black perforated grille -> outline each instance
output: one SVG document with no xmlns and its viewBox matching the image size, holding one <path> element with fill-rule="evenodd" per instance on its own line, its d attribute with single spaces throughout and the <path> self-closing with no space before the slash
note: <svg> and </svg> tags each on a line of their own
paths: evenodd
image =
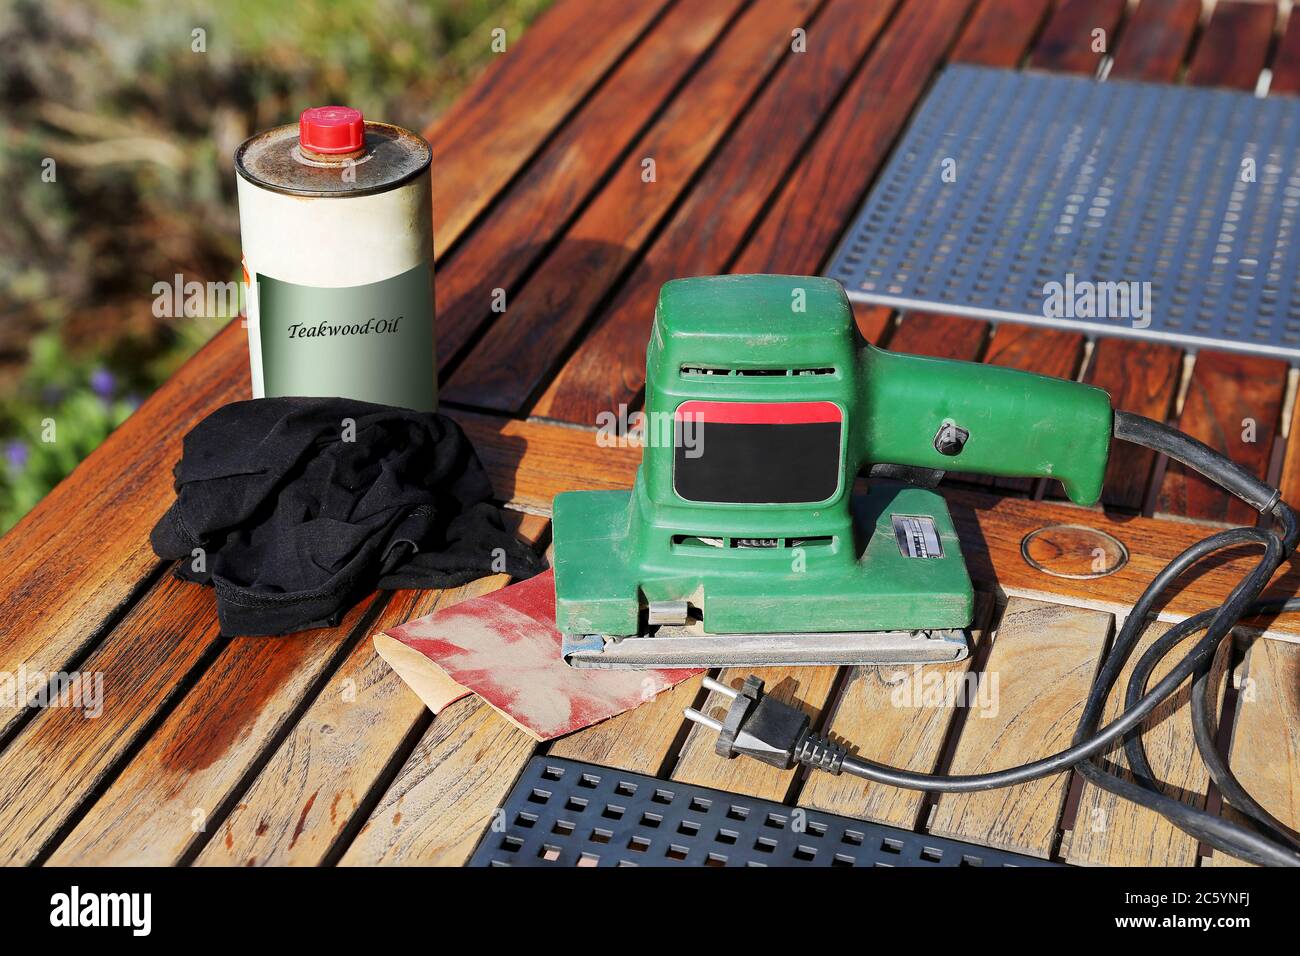
<svg viewBox="0 0 1300 956">
<path fill-rule="evenodd" d="M 540 756 L 532 759 L 512 791 L 497 824 L 486 832 L 469 865 L 473 866 L 1052 866 L 1046 861 L 722 791 L 663 780 L 570 760 Z"/>
</svg>

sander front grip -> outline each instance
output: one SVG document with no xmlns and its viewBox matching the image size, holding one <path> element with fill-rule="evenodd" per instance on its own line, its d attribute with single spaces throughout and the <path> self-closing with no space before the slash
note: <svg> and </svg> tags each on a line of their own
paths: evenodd
<svg viewBox="0 0 1300 956">
<path fill-rule="evenodd" d="M 1104 390 L 1076 382 L 1039 375 L 1005 367 L 891 352 L 867 345 L 860 351 L 860 379 L 865 390 L 865 428 L 860 430 L 860 464 L 882 463 L 1008 477 L 1059 478 L 1072 502 L 1093 505 L 1101 495 L 1114 421 L 1109 396 Z M 942 441 L 938 433 L 947 427 Z"/>
</svg>

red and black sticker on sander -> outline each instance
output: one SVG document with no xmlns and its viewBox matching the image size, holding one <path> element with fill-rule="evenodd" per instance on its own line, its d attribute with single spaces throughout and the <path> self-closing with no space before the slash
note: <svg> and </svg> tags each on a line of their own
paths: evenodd
<svg viewBox="0 0 1300 956">
<path fill-rule="evenodd" d="M 774 504 L 815 503 L 832 498 L 839 486 L 843 413 L 837 404 L 828 401 L 752 403 L 690 400 L 677 407 L 674 418 L 674 486 L 678 496 L 689 501 L 728 503 Z"/>
</svg>

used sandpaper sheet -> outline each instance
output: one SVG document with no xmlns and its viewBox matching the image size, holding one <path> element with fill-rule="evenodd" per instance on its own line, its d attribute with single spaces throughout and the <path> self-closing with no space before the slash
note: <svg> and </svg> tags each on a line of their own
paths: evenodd
<svg viewBox="0 0 1300 956">
<path fill-rule="evenodd" d="M 578 670 L 561 660 L 561 634 L 555 630 L 554 572 L 548 572 L 479 598 L 468 600 L 376 635 L 375 650 L 435 713 L 469 694 L 476 694 L 511 722 L 540 741 L 563 736 L 638 706 L 700 671 L 687 669 L 633 670 Z"/>
</svg>

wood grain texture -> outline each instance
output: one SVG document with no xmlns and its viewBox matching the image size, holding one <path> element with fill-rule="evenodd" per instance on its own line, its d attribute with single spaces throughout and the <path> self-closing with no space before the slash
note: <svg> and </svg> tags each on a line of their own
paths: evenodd
<svg viewBox="0 0 1300 956">
<path fill-rule="evenodd" d="M 621 152 L 631 145 L 644 125 L 651 121 L 703 54 L 707 53 L 741 6 L 740 0 L 684 0 L 673 5 L 582 106 L 507 189 L 453 253 L 440 263 L 437 278 L 437 339 L 440 364 L 445 368 L 492 317 L 494 289 L 513 291 L 517 283 L 563 232 L 566 222 L 599 190 Z"/>
<path fill-rule="evenodd" d="M 829 116 L 815 142 L 790 175 L 729 271 L 735 273 L 817 274 L 858 206 L 931 76 L 957 35 L 972 4 L 967 0 L 933 0 L 927 4 L 907 3 L 890 23 L 863 69 L 859 72 Z"/>
<path fill-rule="evenodd" d="M 1110 614 L 1013 598 L 1008 604 L 995 635 L 982 680 L 989 681 L 997 706 L 963 722 L 950 772 L 959 775 L 992 771 L 1059 750 L 1069 745 L 1113 621 Z M 967 794 L 945 793 L 940 797 L 928 829 L 935 834 L 1046 858 L 1052 851 L 1069 776 L 1068 771 L 1016 786 Z"/>
<path fill-rule="evenodd" d="M 282 729 L 290 727 L 296 709 L 322 674 L 326 673 L 369 607 L 368 600 L 352 610 L 339 627 L 308 631 L 281 638 L 231 638 L 221 652 L 50 857 L 51 865 L 175 865 L 202 839 L 209 826 L 219 823 L 225 803 L 236 793 L 242 779 Z"/>
<path fill-rule="evenodd" d="M 373 636 L 392 627 L 507 585 L 506 575 L 491 575 L 454 589 L 396 592 L 339 669 L 333 675 L 194 862 L 199 865 L 320 865 L 347 829 L 357 811 L 428 712 L 419 699 L 375 652 Z M 522 538 L 535 543 L 550 523 L 538 516 L 516 516 L 514 523 Z"/>
<path fill-rule="evenodd" d="M 948 60 L 967 64 L 1009 68 L 1018 65 L 1044 21 L 1051 6 L 1050 0 L 981 0 L 953 49 Z"/>
<path fill-rule="evenodd" d="M 1221 0 L 1216 3 L 1208 23 L 1198 43 L 1187 73 L 1186 82 L 1193 85 L 1225 87 L 1242 90 L 1253 90 L 1266 63 L 1278 12 L 1276 5 L 1269 3 L 1255 3 L 1244 0 Z"/>
<path fill-rule="evenodd" d="M 582 101 L 660 13 L 667 0 L 629 0 L 615 4 L 594 4 L 581 0 L 560 0 L 528 29 L 522 38 L 507 37 L 507 48 L 469 90 L 425 134 L 432 148 L 434 222 L 436 253 L 444 252 L 538 149 L 573 108 Z"/>
<path fill-rule="evenodd" d="M 684 708 L 696 706 L 702 693 L 701 676 L 686 680 L 639 707 L 555 741 L 549 747 L 548 754 L 655 776 L 666 776 L 688 730 L 688 724 L 683 715 Z"/>
<path fill-rule="evenodd" d="M 520 770 L 534 751 L 534 740 L 473 695 L 450 705 L 439 714 L 341 860 L 339 865 L 463 865 L 496 815 Z"/>
<path fill-rule="evenodd" d="M 645 350 L 661 285 L 674 277 L 722 272 L 747 233 L 748 227 L 818 127 L 820 121 L 890 16 L 893 2 L 878 2 L 865 7 L 856 0 L 831 0 L 809 27 L 807 53 L 786 58 L 733 133 L 718 151 L 622 287 L 612 305 L 588 334 L 532 409 L 534 415 L 579 423 L 592 423 L 601 411 L 635 403 L 644 385 Z"/>
<path fill-rule="evenodd" d="M 1250 794 L 1280 821 L 1295 830 L 1300 830 L 1300 646 L 1258 639 L 1248 650 L 1244 681 L 1239 693 L 1229 756 L 1230 768 Z M 1249 865 L 1216 850 L 1208 862 L 1215 866 L 1244 866 Z"/>
<path fill-rule="evenodd" d="M 717 44 L 712 55 L 618 167 L 614 175 L 529 280 L 452 375 L 443 393 L 445 399 L 493 410 L 517 412 L 542 383 L 572 338 L 576 335 L 676 201 L 690 186 L 694 177 L 776 64 L 790 53 L 791 29 L 802 25 L 820 5 L 820 0 L 757 0 Z M 644 160 L 654 161 L 654 182 L 643 181 Z"/>
<path fill-rule="evenodd" d="M 1126 6 L 1126 0 L 1062 0 L 1049 20 L 1030 59 L 1030 66 L 1060 72 L 1096 74 L 1103 56 L 1108 52 Z M 1105 30 L 1104 49 L 1096 49 L 1094 30 Z"/>
<path fill-rule="evenodd" d="M 1198 353 L 1177 427 L 1225 454 L 1260 477 L 1266 477 L 1286 386 L 1286 362 L 1203 350 Z M 1277 12 L 1272 5 L 1229 2 L 1217 3 L 1193 56 L 1186 79 L 1189 84 L 1253 90 L 1267 59 Z M 1170 462 L 1159 491 L 1157 511 L 1180 516 L 1239 524 L 1255 524 L 1255 510 L 1177 462 Z M 1248 421 L 1254 424 L 1248 441 L 1243 441 Z"/>
<path fill-rule="evenodd" d="M 978 704 L 978 669 L 982 663 L 993 602 L 987 593 L 976 594 L 975 626 L 971 630 L 971 656 L 963 661 L 944 664 L 847 668 L 842 687 L 831 709 L 823 731 L 857 756 L 920 772 L 934 772 L 938 767 L 954 720 L 960 720 L 966 707 Z M 852 775 L 813 772 L 797 795 L 800 805 L 913 830 L 919 824 L 925 793 L 875 783 Z"/>
<path fill-rule="evenodd" d="M 693 724 L 672 773 L 673 780 L 779 801 L 787 799 L 796 789 L 800 769 L 783 770 L 752 759 L 720 757 L 713 749 L 718 735 L 709 728 Z M 810 716 L 812 729 L 819 728 L 822 712 L 828 703 L 838 669 L 834 667 L 783 667 L 751 668 L 724 668 L 717 679 L 728 686 L 739 687 L 747 676 L 754 674 L 765 681 L 766 689 L 776 699 L 800 706 Z M 724 713 L 729 702 L 722 694 L 711 691 L 701 711 L 714 716 Z"/>
<path fill-rule="evenodd" d="M 1066 858 L 1068 862 L 1081 865 L 1127 866 L 1193 866 L 1197 864 L 1198 841 L 1156 812 L 1125 800 L 1084 780 Z M 1186 681 L 1180 690 L 1162 704 L 1142 724 L 1142 742 L 1160 792 L 1203 809 L 1210 778 L 1196 748 L 1191 718 L 1191 683 Z M 1121 715 L 1128 681 L 1140 656 L 1171 626 L 1160 622 L 1147 627 L 1110 694 L 1101 722 L 1102 727 Z M 1098 762 L 1105 769 L 1131 780 L 1135 778 L 1122 745 L 1103 756 Z M 1156 667 L 1147 686 L 1153 686 L 1178 662 L 1187 645 L 1181 646 Z M 1222 683 L 1231 641 L 1220 646 L 1211 677 L 1217 687 Z"/>
<path fill-rule="evenodd" d="M 168 577 L 132 609 L 106 641 L 80 666 L 84 680 L 102 675 L 102 715 L 88 718 L 82 708 L 53 708 L 39 711 L 5 750 L 0 765 L 0 864 L 14 865 L 31 863 L 79 808 L 92 797 L 134 744 L 145 734 L 151 718 L 182 694 L 186 677 L 194 671 L 205 653 L 219 639 L 212 591 Z"/>
<path fill-rule="evenodd" d="M 1129 17 L 1119 41 L 1110 77 L 1155 82 L 1174 82 L 1182 66 L 1202 13 L 1201 0 L 1141 0 Z"/>
<path fill-rule="evenodd" d="M 1259 477 L 1266 478 L 1285 391 L 1288 365 L 1284 361 L 1202 350 L 1198 355 L 1176 427 L 1224 454 Z M 1170 461 L 1159 494 L 1157 512 L 1242 525 L 1254 525 L 1258 516 L 1254 509 L 1181 464 Z"/>
</svg>

